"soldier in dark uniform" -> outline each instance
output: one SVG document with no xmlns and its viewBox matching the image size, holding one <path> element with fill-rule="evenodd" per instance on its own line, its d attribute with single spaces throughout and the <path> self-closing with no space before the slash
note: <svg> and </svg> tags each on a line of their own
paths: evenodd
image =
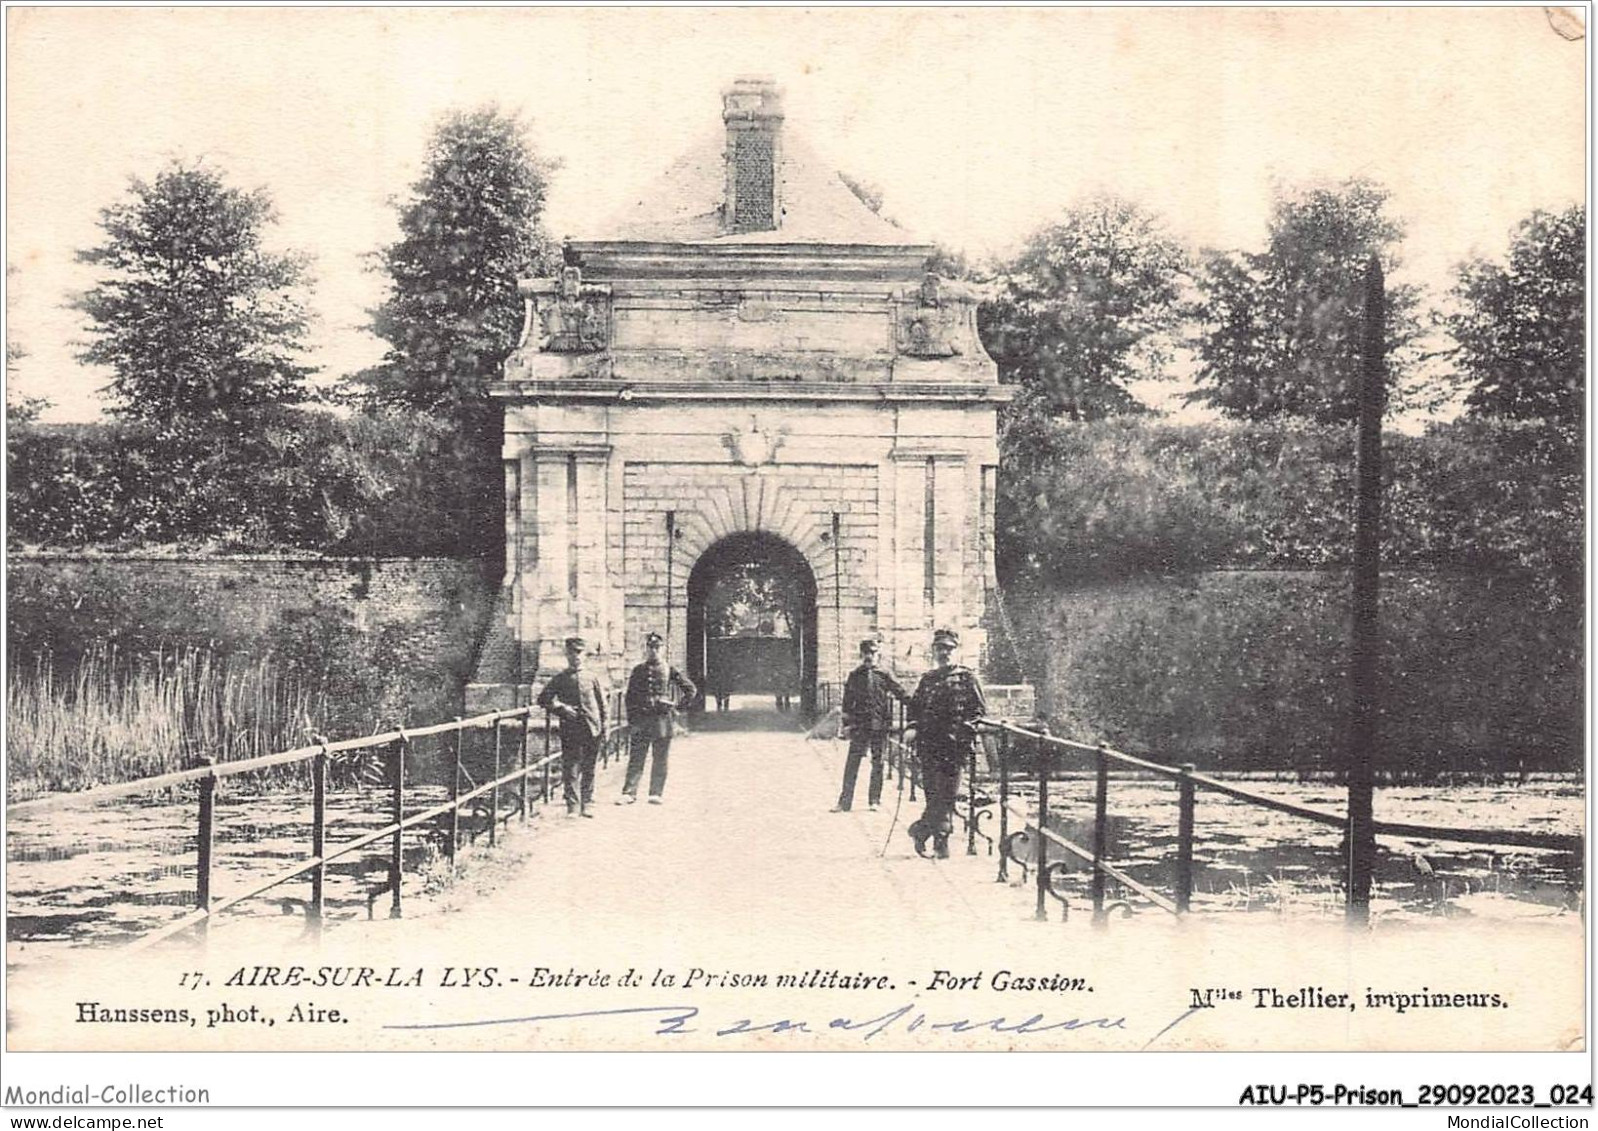
<svg viewBox="0 0 1598 1131">
<path fill-rule="evenodd" d="M 568 816 L 593 817 L 592 807 L 595 766 L 599 743 L 605 732 L 608 689 L 599 674 L 582 666 L 587 644 L 581 637 L 571 637 L 564 642 L 569 667 L 550 679 L 538 697 L 538 705 L 558 717 L 561 740 L 563 791 Z"/>
<path fill-rule="evenodd" d="M 918 749 L 926 807 L 923 815 L 907 829 L 918 854 L 926 857 L 925 842 L 931 837 L 937 858 L 947 858 L 954 806 L 961 772 L 973 749 L 977 734 L 972 724 L 987 712 L 982 689 L 974 671 L 953 662 L 960 640 L 954 631 L 940 628 L 934 635 L 933 647 L 937 667 L 923 676 L 909 705 L 910 722 L 918 737 Z"/>
<path fill-rule="evenodd" d="M 908 702 L 909 697 L 893 677 L 876 666 L 880 656 L 880 643 L 873 638 L 860 643 L 861 662 L 846 680 L 842 702 L 842 724 L 849 739 L 849 747 L 839 799 L 833 812 L 851 811 L 858 770 L 865 754 L 869 749 L 871 764 L 868 799 L 870 809 L 876 810 L 880 804 L 883 779 L 883 759 L 886 740 L 894 721 L 895 701 Z"/>
<path fill-rule="evenodd" d="M 650 632 L 646 639 L 648 658 L 631 671 L 625 698 L 631 730 L 629 758 L 622 795 L 617 804 L 634 804 L 645 760 L 652 753 L 649 799 L 650 804 L 661 804 L 668 766 L 668 756 L 677 711 L 696 699 L 697 689 L 690 680 L 668 664 L 662 657 L 663 639 L 659 633 Z"/>
</svg>

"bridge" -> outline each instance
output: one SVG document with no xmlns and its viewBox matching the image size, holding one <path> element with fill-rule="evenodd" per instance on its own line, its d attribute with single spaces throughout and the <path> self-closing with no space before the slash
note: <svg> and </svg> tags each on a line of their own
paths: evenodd
<svg viewBox="0 0 1598 1131">
<path fill-rule="evenodd" d="M 1210 852 L 1208 793 L 1340 832 L 1343 818 L 1241 785 L 1001 723 L 988 725 L 949 860 L 920 859 L 903 830 L 916 813 L 914 750 L 894 741 L 882 808 L 834 814 L 844 745 L 801 730 L 794 717 L 735 697 L 732 712 L 706 714 L 674 746 L 664 805 L 618 805 L 625 724 L 608 735 L 594 819 L 567 818 L 558 796 L 559 739 L 536 711 L 517 709 L 21 803 L 7 809 L 11 828 L 158 790 L 191 789 L 198 834 L 181 870 L 196 905 L 113 952 L 68 950 L 30 967 L 12 945 L 14 1034 L 25 1047 L 213 1047 L 214 1034 L 81 1028 L 51 1002 L 123 999 L 130 970 L 150 986 L 204 973 L 209 991 L 279 1018 L 304 1008 L 340 1008 L 359 1025 L 360 1047 L 427 1048 L 724 1048 L 1005 1048 L 1355 1047 L 1391 1038 L 1378 1008 L 1308 1031 L 1295 1008 L 1260 1006 L 1243 1034 L 1224 1012 L 1255 990 L 1332 995 L 1397 983 L 1409 994 L 1445 968 L 1539 1008 L 1475 1030 L 1433 1013 L 1412 1022 L 1415 1041 L 1431 1047 L 1502 1047 L 1506 1023 L 1546 1048 L 1551 1017 L 1579 1026 L 1580 995 L 1559 979 L 1504 973 L 1502 947 L 1532 947 L 1551 967 L 1580 972 L 1581 918 L 1550 913 L 1495 925 L 1487 936 L 1400 916 L 1391 931 L 1344 931 L 1337 902 L 1231 915 L 1224 892 L 1193 890 L 1193 860 Z M 251 806 L 248 794 L 217 794 L 218 782 L 296 764 L 309 768 L 307 841 L 294 859 L 247 842 L 218 845 L 227 809 Z M 1168 791 L 1170 832 L 1155 860 L 1116 858 L 1115 808 L 1135 783 Z M 1535 853 L 1580 853 L 1580 838 L 1535 831 L 1378 824 L 1378 835 L 1518 846 Z M 299 1022 L 231 1034 L 244 1047 L 348 1047 L 349 1031 Z M 354 835 L 330 826 L 336 800 L 392 819 Z M 335 971 L 314 994 L 281 971 Z M 358 860 L 338 896 L 329 869 Z"/>
</svg>

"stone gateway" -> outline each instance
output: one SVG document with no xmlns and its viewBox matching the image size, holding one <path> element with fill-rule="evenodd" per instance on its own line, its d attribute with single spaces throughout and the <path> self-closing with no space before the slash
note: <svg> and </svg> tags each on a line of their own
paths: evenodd
<svg viewBox="0 0 1598 1131">
<path fill-rule="evenodd" d="M 957 627 L 974 662 L 984 658 L 992 589 L 997 409 L 1010 396 L 977 338 L 973 290 L 927 273 L 932 250 L 874 212 L 786 126 L 781 91 L 767 80 L 741 79 L 722 94 L 722 130 L 682 158 L 599 239 L 568 241 L 559 278 L 524 280 L 525 331 L 492 394 L 504 405 L 506 580 L 468 697 L 471 709 L 526 703 L 530 689 L 563 667 L 562 640 L 580 634 L 618 676 L 652 630 L 666 634 L 666 659 L 703 688 L 719 642 L 706 610 L 721 580 L 766 574 L 789 606 L 745 634 L 787 650 L 775 675 L 809 708 L 822 681 L 841 686 L 861 637 L 879 636 L 890 668 L 919 673 L 933 626 Z"/>
</svg>

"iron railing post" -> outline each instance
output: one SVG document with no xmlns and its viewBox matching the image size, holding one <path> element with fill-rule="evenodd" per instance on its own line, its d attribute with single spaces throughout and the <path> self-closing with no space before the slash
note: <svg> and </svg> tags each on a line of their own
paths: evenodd
<svg viewBox="0 0 1598 1131">
<path fill-rule="evenodd" d="M 1180 768 L 1180 777 L 1178 781 L 1179 797 L 1178 839 L 1176 869 L 1176 894 L 1175 903 L 1178 914 L 1185 914 L 1189 911 L 1193 880 L 1193 850 L 1195 794 L 1193 778 L 1194 764 L 1185 762 Z"/>
<path fill-rule="evenodd" d="M 551 716 L 550 712 L 547 708 L 544 712 L 544 756 L 542 766 L 542 780 L 541 803 L 548 805 L 550 798 L 551 783 L 550 762 L 552 751 Z"/>
<path fill-rule="evenodd" d="M 401 736 L 391 745 L 391 802 L 390 811 L 391 823 L 397 826 L 404 818 L 405 755 L 410 742 L 401 730 Z M 391 849 L 389 863 L 389 883 L 391 891 L 390 919 L 402 917 L 403 830 L 396 827 L 392 835 Z"/>
<path fill-rule="evenodd" d="M 317 863 L 310 873 L 310 901 L 307 926 L 313 937 L 320 938 L 323 924 L 326 866 L 322 859 L 326 845 L 326 794 L 329 757 L 326 737 L 318 735 L 317 739 L 323 747 L 312 759 L 313 797 L 311 852 Z"/>
<path fill-rule="evenodd" d="M 1009 780 L 1009 755 L 1011 740 L 1009 730 L 1000 730 L 999 735 L 999 843 L 1000 847 L 998 872 L 995 882 L 1006 882 L 1008 878 L 1007 860 Z"/>
<path fill-rule="evenodd" d="M 499 779 L 501 775 L 502 743 L 502 720 L 495 717 L 494 726 L 493 786 L 490 793 L 489 828 L 489 845 L 493 848 L 497 843 L 497 833 L 499 806 Z"/>
<path fill-rule="evenodd" d="M 527 771 L 529 739 L 531 720 L 531 706 L 526 706 L 522 718 L 520 749 L 520 764 L 519 793 L 521 820 L 524 824 L 528 819 L 528 776 Z"/>
<path fill-rule="evenodd" d="M 212 774 L 199 780 L 198 807 L 196 905 L 199 910 L 209 912 L 212 899 L 211 886 L 214 846 L 214 813 L 217 778 Z M 209 918 L 203 918 L 196 923 L 196 938 L 203 944 L 207 941 Z M 198 760 L 201 767 L 215 766 L 214 758 L 202 755 Z"/>
<path fill-rule="evenodd" d="M 906 761 L 906 772 L 910 783 L 909 801 L 914 804 L 917 800 L 917 779 L 919 767 L 919 750 L 920 735 L 918 730 L 914 746 L 906 742 L 903 754 Z M 907 711 L 907 726 L 909 724 Z"/>
<path fill-rule="evenodd" d="M 1095 753 L 1096 782 L 1092 855 L 1093 871 L 1091 886 L 1094 918 L 1096 922 L 1102 921 L 1105 898 L 1105 874 L 1102 869 L 1107 847 L 1107 821 L 1108 759 L 1106 747 L 1101 743 Z"/>
<path fill-rule="evenodd" d="M 446 849 L 450 870 L 453 876 L 459 843 L 460 821 L 459 796 L 462 768 L 464 727 L 461 717 L 456 718 L 453 766 L 450 788 L 450 797 L 451 805 L 449 827 L 449 837 Z"/>
<path fill-rule="evenodd" d="M 1047 861 L 1048 791 L 1052 751 L 1046 740 L 1039 738 L 1037 742 L 1038 778 L 1038 831 L 1035 862 L 1036 904 L 1034 918 L 1038 921 L 1047 921 L 1046 899 L 1047 893 Z"/>
</svg>

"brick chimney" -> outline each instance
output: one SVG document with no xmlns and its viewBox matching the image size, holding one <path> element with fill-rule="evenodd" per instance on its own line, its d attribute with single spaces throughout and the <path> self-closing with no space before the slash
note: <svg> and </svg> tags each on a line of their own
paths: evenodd
<svg viewBox="0 0 1598 1131">
<path fill-rule="evenodd" d="M 740 77 L 723 91 L 723 117 L 726 129 L 725 168 L 725 194 L 721 226 L 725 234 L 776 230 L 781 224 L 781 129 L 784 115 L 781 90 L 772 80 L 759 77 Z"/>
</svg>

